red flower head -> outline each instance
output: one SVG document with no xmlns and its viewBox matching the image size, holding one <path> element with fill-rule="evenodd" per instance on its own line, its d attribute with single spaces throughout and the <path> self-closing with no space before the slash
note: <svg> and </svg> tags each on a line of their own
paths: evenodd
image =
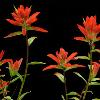
<svg viewBox="0 0 100 100">
<path fill-rule="evenodd" d="M 37 17 L 40 13 L 41 12 L 37 12 L 33 14 L 30 16 L 29 17 L 31 10 L 31 6 L 30 8 L 26 7 L 25 9 L 23 5 L 20 5 L 20 8 L 19 6 L 17 10 L 15 7 L 15 10 L 12 14 L 12 18 L 13 16 L 14 20 L 10 19 L 6 19 L 7 21 L 14 25 L 18 26 L 22 26 L 22 33 L 25 37 L 26 33 L 27 29 L 28 31 L 27 27 L 30 26 L 31 26 L 31 24 L 37 21 Z M 47 30 L 41 29 L 43 28 L 33 26 L 33 28 L 32 26 L 33 30 L 44 32 L 49 32 Z"/>
<path fill-rule="evenodd" d="M 84 37 L 75 37 L 74 39 L 82 41 L 90 42 L 91 41 L 95 42 L 99 40 L 100 40 L 100 37 L 97 37 L 98 33 L 99 35 L 100 29 L 100 24 L 97 25 L 96 20 L 96 16 L 91 16 L 90 19 L 87 15 L 86 20 L 84 20 L 83 25 L 85 26 L 82 26 L 78 24 L 77 25 L 80 31 L 83 33 Z"/>
<path fill-rule="evenodd" d="M 14 71 L 18 71 L 22 62 L 23 58 L 19 59 L 21 60 L 16 60 L 14 63 L 12 59 L 7 59 L 3 60 L 3 64 L 8 62 L 9 64 L 9 69 L 10 69 Z"/>
<path fill-rule="evenodd" d="M 4 87 L 9 85 L 9 82 L 3 81 L 1 78 L 0 80 L 0 90 L 4 88 Z"/>
<path fill-rule="evenodd" d="M 56 56 L 52 54 L 50 54 L 46 55 L 52 59 L 57 62 L 57 65 L 50 65 L 43 69 L 44 70 L 46 70 L 54 68 L 65 68 L 63 69 L 67 68 L 76 67 L 80 67 L 84 65 L 73 64 L 73 65 L 69 63 L 70 60 L 74 60 L 74 58 L 77 54 L 77 52 L 72 53 L 69 57 L 68 55 L 68 51 L 67 53 L 63 48 L 60 48 L 60 52 L 56 51 Z"/>
</svg>

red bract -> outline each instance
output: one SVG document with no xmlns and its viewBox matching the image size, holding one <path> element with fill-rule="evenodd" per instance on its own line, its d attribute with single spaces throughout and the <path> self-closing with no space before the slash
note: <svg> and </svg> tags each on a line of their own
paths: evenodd
<svg viewBox="0 0 100 100">
<path fill-rule="evenodd" d="M 0 59 L 1 61 L 4 55 L 4 51 L 2 50 L 0 53 Z"/>
<path fill-rule="evenodd" d="M 18 71 L 22 62 L 23 58 L 19 59 L 21 60 L 16 60 L 14 63 L 12 59 L 7 59 L 3 60 L 3 64 L 8 62 L 9 64 L 10 69 L 14 71 Z"/>
<path fill-rule="evenodd" d="M 94 78 L 96 76 L 99 70 L 100 66 L 100 64 L 96 62 L 93 62 L 92 70 L 93 76 Z"/>
<path fill-rule="evenodd" d="M 6 19 L 7 21 L 14 25 L 18 26 L 22 26 L 22 33 L 25 37 L 26 34 L 27 26 L 31 26 L 31 24 L 37 21 L 37 17 L 40 13 L 41 12 L 37 12 L 33 14 L 30 16 L 29 17 L 31 10 L 31 6 L 30 8 L 26 7 L 25 9 L 23 5 L 20 5 L 20 8 L 19 6 L 17 10 L 15 7 L 15 10 L 12 14 L 12 18 L 13 16 L 14 20 L 10 19 Z M 32 28 L 34 29 L 32 30 L 44 32 L 48 32 L 48 31 L 39 27 L 37 27 L 33 26 Z"/>
<path fill-rule="evenodd" d="M 93 41 L 94 42 L 100 40 L 100 37 L 97 37 L 98 33 L 99 35 L 100 29 L 100 24 L 97 25 L 96 20 L 96 16 L 91 16 L 90 19 L 87 15 L 86 20 L 84 20 L 83 25 L 85 26 L 82 26 L 78 24 L 77 25 L 80 31 L 83 33 L 84 37 L 75 37 L 74 39 L 82 41 L 87 41 L 88 42 Z"/>
<path fill-rule="evenodd" d="M 57 62 L 57 65 L 50 65 L 43 69 L 44 70 L 46 70 L 56 68 L 65 68 L 63 69 L 67 68 L 71 67 L 69 68 L 74 67 L 83 67 L 83 65 L 74 64 L 70 64 L 69 62 L 70 60 L 74 60 L 74 58 L 77 54 L 77 52 L 73 52 L 70 56 L 68 56 L 68 52 L 67 52 L 62 48 L 61 47 L 59 53 L 57 50 L 56 52 L 56 56 L 52 54 L 50 54 L 46 55 L 52 59 Z"/>
<path fill-rule="evenodd" d="M 9 85 L 9 82 L 3 81 L 1 78 L 0 80 L 0 90 L 4 88 L 4 87 Z"/>
</svg>

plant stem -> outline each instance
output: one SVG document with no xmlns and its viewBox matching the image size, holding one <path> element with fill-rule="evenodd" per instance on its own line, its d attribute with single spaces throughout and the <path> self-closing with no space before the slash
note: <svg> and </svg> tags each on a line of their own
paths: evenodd
<svg viewBox="0 0 100 100">
<path fill-rule="evenodd" d="M 19 98 L 22 92 L 26 79 L 28 68 L 28 60 L 29 52 L 28 41 L 28 37 L 26 33 L 26 66 L 24 76 L 21 86 L 18 96 L 17 100 L 19 100 Z"/>
<path fill-rule="evenodd" d="M 82 100 L 85 100 L 86 96 L 88 90 L 89 84 L 91 81 L 92 68 L 92 47 L 93 43 L 91 41 L 90 43 L 90 69 L 88 81 L 86 85 L 85 92 L 84 92 Z"/>
<path fill-rule="evenodd" d="M 64 82 L 65 94 L 65 100 L 68 100 L 68 96 L 66 95 L 67 93 L 67 89 L 66 82 L 66 78 L 65 71 L 63 72 L 64 78 Z"/>
</svg>

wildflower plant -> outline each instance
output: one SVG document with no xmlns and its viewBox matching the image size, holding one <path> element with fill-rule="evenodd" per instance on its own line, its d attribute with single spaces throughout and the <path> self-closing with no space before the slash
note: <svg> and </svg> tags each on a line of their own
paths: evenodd
<svg viewBox="0 0 100 100">
<path fill-rule="evenodd" d="M 100 85 L 100 78 L 97 77 L 98 72 L 100 67 L 100 60 L 96 61 L 93 58 L 93 53 L 95 52 L 100 53 L 100 51 L 96 46 L 95 44 L 100 40 L 99 34 L 100 32 L 100 24 L 97 24 L 96 21 L 96 16 L 94 16 L 88 17 L 87 15 L 86 19 L 83 19 L 83 26 L 77 24 L 78 29 L 80 30 L 83 35 L 84 36 L 80 36 L 74 37 L 74 40 L 78 40 L 84 42 L 85 42 L 88 44 L 89 48 L 88 56 L 79 56 L 77 51 L 73 52 L 70 53 L 63 48 L 61 47 L 59 51 L 55 51 L 57 52 L 54 54 L 49 53 L 47 56 L 53 60 L 56 64 L 52 64 L 44 67 L 42 71 L 44 72 L 45 71 L 54 69 L 58 69 L 62 71 L 63 72 L 58 72 L 58 71 L 53 74 L 54 75 L 64 84 L 64 94 L 61 95 L 62 99 L 63 100 L 72 100 L 70 99 L 79 100 L 86 100 L 87 94 L 89 92 L 91 92 L 93 95 L 93 91 L 90 91 L 89 88 L 90 86 L 95 85 Z M 1 67 L 5 64 L 7 64 L 7 69 L 9 73 L 10 80 L 5 80 L 5 75 L 3 75 L 0 73 L 0 94 L 2 98 L 0 98 L 0 99 L 5 100 L 15 100 L 9 94 L 8 96 L 8 92 L 10 92 L 8 87 L 13 83 L 14 83 L 18 80 L 22 81 L 21 82 L 17 98 L 15 99 L 18 100 L 23 100 L 24 98 L 30 91 L 25 91 L 24 93 L 23 89 L 26 81 L 28 81 L 26 79 L 28 75 L 28 71 L 29 65 L 44 64 L 46 64 L 42 62 L 34 61 L 29 62 L 29 48 L 32 43 L 37 37 L 33 36 L 32 37 L 28 37 L 28 31 L 33 30 L 33 31 L 46 32 L 44 33 L 48 32 L 47 30 L 36 26 L 31 25 L 34 24 L 37 20 L 38 22 L 38 16 L 40 13 L 41 12 L 36 12 L 31 15 L 31 13 L 32 7 L 24 7 L 24 5 L 20 5 L 17 9 L 14 5 L 14 12 L 11 13 L 12 17 L 11 19 L 7 18 L 6 21 L 16 27 L 21 27 L 21 30 L 16 31 L 18 32 L 13 32 L 4 37 L 5 39 L 10 38 L 18 35 L 22 35 L 25 39 L 26 45 L 26 59 L 25 59 L 22 57 L 15 60 L 11 58 L 5 58 L 5 51 L 3 50 L 1 50 L 0 55 L 0 67 Z M 81 92 L 82 93 L 80 93 L 76 91 L 72 91 L 70 92 L 68 91 L 66 81 L 67 81 L 66 74 L 69 70 L 80 68 L 87 68 L 88 66 L 89 71 L 87 81 L 81 74 L 77 72 L 73 72 L 73 74 L 77 75 L 80 78 L 85 82 L 85 85 Z M 85 60 L 89 61 L 88 65 L 86 66 L 83 64 L 79 64 L 75 62 L 79 59 L 86 61 Z M 24 74 L 21 73 L 19 69 L 23 64 L 24 60 L 26 62 L 26 66 L 24 72 Z M 100 100 L 97 98 L 93 98 L 93 100 Z M 0 69 L 0 71 L 1 73 L 2 69 Z M 69 89 L 71 88 L 69 87 L 68 87 Z"/>
</svg>

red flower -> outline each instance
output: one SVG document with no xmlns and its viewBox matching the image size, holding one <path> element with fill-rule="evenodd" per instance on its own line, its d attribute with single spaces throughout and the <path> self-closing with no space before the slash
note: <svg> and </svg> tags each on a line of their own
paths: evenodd
<svg viewBox="0 0 100 100">
<path fill-rule="evenodd" d="M 92 70 L 93 76 L 94 78 L 96 76 L 99 70 L 100 66 L 100 64 L 96 62 L 93 62 Z"/>
<path fill-rule="evenodd" d="M 22 62 L 23 58 L 19 59 L 21 60 L 16 60 L 14 63 L 12 59 L 7 59 L 3 60 L 3 64 L 8 62 L 9 64 L 10 69 L 14 71 L 18 71 Z"/>
<path fill-rule="evenodd" d="M 60 48 L 60 52 L 56 51 L 56 56 L 52 54 L 50 54 L 46 55 L 52 59 L 57 62 L 57 65 L 50 65 L 43 69 L 44 70 L 46 70 L 56 68 L 63 68 L 61 67 L 66 68 L 68 68 L 71 67 L 69 68 L 74 67 L 81 67 L 82 66 L 83 68 L 83 65 L 74 64 L 70 64 L 69 62 L 70 60 L 74 60 L 74 58 L 77 54 L 77 52 L 72 53 L 69 57 L 68 55 L 68 51 L 67 53 L 63 48 Z"/>
<path fill-rule="evenodd" d="M 13 16 L 14 20 L 10 19 L 6 19 L 7 21 L 14 25 L 18 26 L 22 26 L 22 33 L 25 37 L 27 28 L 25 27 L 30 26 L 31 26 L 31 24 L 37 21 L 37 17 L 40 13 L 41 12 L 37 12 L 33 14 L 30 16 L 29 17 L 31 10 L 31 6 L 30 8 L 26 7 L 25 9 L 23 5 L 20 5 L 20 8 L 19 6 L 17 10 L 15 7 L 15 10 L 12 14 L 12 18 Z M 33 28 L 32 26 L 33 30 L 44 32 L 48 32 L 48 31 L 39 27 L 37 27 L 33 26 Z"/>
<path fill-rule="evenodd" d="M 4 87 L 9 85 L 9 82 L 3 81 L 1 78 L 0 80 L 0 90 L 4 88 Z"/>
<path fill-rule="evenodd" d="M 94 42 L 100 40 L 100 37 L 97 37 L 98 33 L 99 35 L 100 29 L 100 24 L 97 25 L 96 20 L 96 16 L 91 16 L 90 19 L 87 15 L 86 20 L 86 22 L 84 19 L 83 25 L 85 26 L 82 26 L 78 24 L 77 25 L 80 31 L 83 33 L 84 37 L 76 37 L 73 39 L 84 41 L 88 41 L 86 42 L 93 41 Z"/>
</svg>

